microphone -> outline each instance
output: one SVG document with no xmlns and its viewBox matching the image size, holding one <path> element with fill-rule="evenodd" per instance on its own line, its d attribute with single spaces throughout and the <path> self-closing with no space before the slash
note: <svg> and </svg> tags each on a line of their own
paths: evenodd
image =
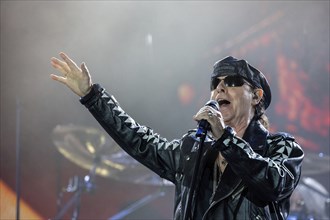
<svg viewBox="0 0 330 220">
<path fill-rule="evenodd" d="M 198 137 L 206 136 L 207 131 L 210 130 L 210 125 L 207 120 L 203 119 L 198 123 L 198 128 L 195 136 Z M 209 106 L 216 110 L 219 110 L 219 106 L 217 102 L 215 100 L 212 100 L 208 101 L 205 105 L 205 106 Z"/>
</svg>

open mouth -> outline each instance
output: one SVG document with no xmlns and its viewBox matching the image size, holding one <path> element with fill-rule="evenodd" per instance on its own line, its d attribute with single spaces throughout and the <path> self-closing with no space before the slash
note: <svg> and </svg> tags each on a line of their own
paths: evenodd
<svg viewBox="0 0 330 220">
<path fill-rule="evenodd" d="M 218 103 L 220 108 L 224 106 L 228 105 L 231 103 L 227 100 L 223 99 L 224 100 L 218 100 Z"/>
</svg>

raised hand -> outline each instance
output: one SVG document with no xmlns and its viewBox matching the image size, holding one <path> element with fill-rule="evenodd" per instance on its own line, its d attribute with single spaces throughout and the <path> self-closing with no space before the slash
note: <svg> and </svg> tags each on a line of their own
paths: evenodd
<svg viewBox="0 0 330 220">
<path fill-rule="evenodd" d="M 68 87 L 76 94 L 81 97 L 85 96 L 91 90 L 92 82 L 91 77 L 85 63 L 81 63 L 80 69 L 75 62 L 68 57 L 65 53 L 61 52 L 60 56 L 63 60 L 63 61 L 58 59 L 54 57 L 51 58 L 51 65 L 56 69 L 63 75 L 61 76 L 60 76 L 53 74 L 50 75 L 53 80 L 60 82 L 64 84 Z"/>
</svg>

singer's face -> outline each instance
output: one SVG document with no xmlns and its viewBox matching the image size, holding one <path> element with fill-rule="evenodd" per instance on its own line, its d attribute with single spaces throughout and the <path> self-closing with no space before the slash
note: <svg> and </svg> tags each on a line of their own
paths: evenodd
<svg viewBox="0 0 330 220">
<path fill-rule="evenodd" d="M 245 82 L 242 86 L 230 87 L 225 85 L 224 80 L 225 76 L 217 78 L 221 81 L 216 88 L 211 92 L 211 100 L 215 100 L 219 103 L 220 111 L 224 119 L 225 124 L 230 126 L 234 126 L 241 122 L 243 122 L 252 118 L 254 113 L 254 108 L 252 103 L 253 99 L 253 91 L 251 87 Z"/>
</svg>

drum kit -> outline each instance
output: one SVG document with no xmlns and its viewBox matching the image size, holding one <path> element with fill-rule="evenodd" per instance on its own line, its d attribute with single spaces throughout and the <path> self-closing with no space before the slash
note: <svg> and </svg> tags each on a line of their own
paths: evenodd
<svg viewBox="0 0 330 220">
<path fill-rule="evenodd" d="M 73 208 L 72 219 L 78 219 L 80 202 L 80 197 L 83 192 L 91 192 L 95 187 L 95 177 L 96 175 L 115 180 L 137 184 L 159 186 L 159 190 L 152 194 L 146 196 L 131 204 L 125 209 L 108 219 L 110 220 L 115 219 L 117 220 L 122 219 L 126 216 L 154 200 L 165 195 L 164 187 L 174 185 L 170 182 L 161 178 L 143 165 L 135 160 L 118 146 L 107 134 L 98 129 L 91 127 L 70 125 L 57 125 L 52 132 L 52 141 L 59 151 L 63 156 L 77 165 L 89 171 L 88 175 L 81 178 L 76 176 L 70 179 L 68 185 L 65 189 L 65 192 L 73 193 L 73 197 L 63 206 L 61 200 L 63 192 L 60 192 L 58 197 L 58 212 L 54 218 L 55 220 L 62 219 L 63 217 L 70 208 Z"/>
<path fill-rule="evenodd" d="M 89 192 L 94 188 L 95 176 L 96 175 L 115 180 L 138 184 L 158 186 L 161 188 L 165 186 L 174 186 L 171 182 L 163 179 L 135 160 L 118 146 L 114 140 L 109 137 L 106 133 L 96 128 L 69 124 L 70 125 L 59 125 L 54 128 L 52 134 L 52 139 L 59 152 L 66 158 L 84 169 L 89 170 L 89 174 L 82 178 L 71 178 L 69 184 L 66 188 L 66 192 L 74 192 L 72 198 L 64 205 L 61 204 L 58 212 L 54 219 L 61 219 L 70 207 L 74 207 L 72 217 L 72 219 L 77 219 L 79 212 L 80 197 L 83 192 Z M 290 199 L 291 204 L 290 213 L 288 220 L 294 220 L 329 219 L 330 202 L 328 190 L 318 182 L 309 176 L 326 173 L 329 175 L 330 167 L 330 157 L 320 154 L 306 154 L 304 159 L 303 166 L 302 177 L 296 189 Z M 165 194 L 163 190 L 160 190 L 155 193 L 142 198 L 117 214 L 108 219 L 122 219 L 129 214 Z"/>
<path fill-rule="evenodd" d="M 300 180 L 298 185 L 291 196 L 290 201 L 290 214 L 287 220 L 323 220 L 330 219 L 330 197 L 329 193 L 325 187 L 315 179 L 311 177 L 316 175 L 325 174 L 327 178 L 330 178 L 330 157 L 323 154 L 305 154 L 302 166 L 302 176 Z"/>
</svg>

